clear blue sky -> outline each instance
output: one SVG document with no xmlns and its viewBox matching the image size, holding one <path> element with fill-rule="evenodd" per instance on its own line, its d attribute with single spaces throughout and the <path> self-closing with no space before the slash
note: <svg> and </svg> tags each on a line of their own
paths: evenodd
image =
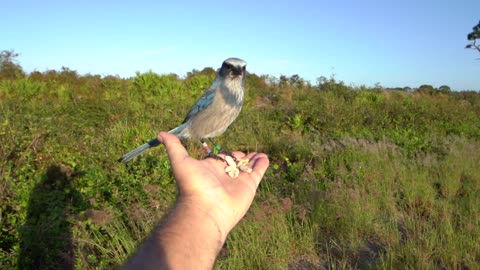
<svg viewBox="0 0 480 270">
<path fill-rule="evenodd" d="M 436 87 L 445 84 L 457 90 L 470 89 L 480 91 L 480 52 L 464 49 L 467 43 L 466 36 L 480 19 L 480 0 L 467 0 L 341 1 L 237 1 L 167 1 L 90 1 L 46 1 L 3 0 L 0 6 L 1 16 L 0 50 L 12 49 L 21 54 L 18 60 L 26 71 L 53 69 L 57 70 L 64 66 L 83 74 L 88 73 L 106 75 L 134 76 L 136 71 L 144 72 L 150 70 L 159 73 L 175 73 L 182 75 L 191 70 L 207 67 L 218 68 L 224 59 L 233 56 L 246 60 L 250 71 L 259 75 L 266 74 L 276 76 L 297 74 L 315 84 L 317 77 L 333 75 L 347 84 L 372 86 L 377 82 L 386 87 L 404 86 L 417 87 L 422 84 L 430 84 Z"/>
</svg>

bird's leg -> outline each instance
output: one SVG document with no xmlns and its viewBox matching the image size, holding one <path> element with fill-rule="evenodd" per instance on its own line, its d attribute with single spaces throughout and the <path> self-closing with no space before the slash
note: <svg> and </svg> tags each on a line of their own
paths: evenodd
<svg viewBox="0 0 480 270">
<path fill-rule="evenodd" d="M 217 153 L 226 154 L 224 155 L 232 157 L 235 161 L 237 160 L 235 156 L 234 156 L 232 152 L 228 151 L 222 151 L 222 147 L 220 145 L 216 144 L 216 142 L 211 138 L 209 138 L 209 139 L 215 147 L 215 151 L 216 149 Z"/>
<path fill-rule="evenodd" d="M 205 141 L 206 140 L 201 139 L 202 146 L 203 146 L 207 153 L 206 159 L 207 158 L 213 158 L 217 160 L 224 161 L 226 160 L 223 158 L 213 153 L 210 147 Z"/>
<path fill-rule="evenodd" d="M 216 142 L 211 138 L 209 138 L 210 142 L 214 145 L 214 148 L 216 153 L 220 153 L 222 148 L 220 145 L 216 144 Z"/>
</svg>

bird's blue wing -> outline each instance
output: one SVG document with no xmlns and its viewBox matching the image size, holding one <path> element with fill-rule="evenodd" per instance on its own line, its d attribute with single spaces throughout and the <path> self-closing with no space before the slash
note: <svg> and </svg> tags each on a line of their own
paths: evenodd
<svg viewBox="0 0 480 270">
<path fill-rule="evenodd" d="M 184 123 L 186 122 L 192 117 L 206 108 L 213 102 L 215 95 L 216 91 L 216 87 L 212 87 L 207 90 L 191 108 L 183 122 Z"/>
</svg>

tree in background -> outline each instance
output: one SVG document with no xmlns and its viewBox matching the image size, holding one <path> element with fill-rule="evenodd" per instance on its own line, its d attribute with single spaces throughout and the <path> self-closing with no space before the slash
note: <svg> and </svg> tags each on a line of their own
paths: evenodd
<svg viewBox="0 0 480 270">
<path fill-rule="evenodd" d="M 424 84 L 418 87 L 417 92 L 419 92 L 427 94 L 433 94 L 437 91 L 435 89 L 432 85 Z"/>
<path fill-rule="evenodd" d="M 469 44 L 464 48 L 468 48 L 475 49 L 480 52 L 480 45 L 477 45 L 476 42 L 477 39 L 480 39 L 480 20 L 479 23 L 471 29 L 473 29 L 473 32 L 472 32 L 467 35 L 467 39 L 470 41 L 472 41 L 473 42 Z"/>
<path fill-rule="evenodd" d="M 447 85 L 443 85 L 439 87 L 438 90 L 439 91 L 445 93 L 450 93 L 452 91 L 450 87 Z"/>
<path fill-rule="evenodd" d="M 3 79 L 14 79 L 19 77 L 23 77 L 25 75 L 21 67 L 18 63 L 16 59 L 19 55 L 20 54 L 16 53 L 12 50 L 2 50 L 4 51 L 0 51 L 0 80 Z"/>
</svg>

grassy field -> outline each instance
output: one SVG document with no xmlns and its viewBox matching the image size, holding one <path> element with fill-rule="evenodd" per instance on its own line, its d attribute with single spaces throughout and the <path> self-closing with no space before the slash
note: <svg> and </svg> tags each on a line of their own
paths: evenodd
<svg viewBox="0 0 480 270">
<path fill-rule="evenodd" d="M 480 94 L 476 92 L 446 92 L 433 89 L 410 92 L 346 86 L 332 78 L 323 80 L 321 85 L 312 86 L 296 76 L 276 80 L 251 74 L 247 78 L 245 108 L 234 124 L 218 141 L 224 148 L 266 152 L 271 160 L 271 166 L 261 184 L 252 208 L 229 236 L 216 264 L 218 269 L 480 269 Z M 123 263 L 175 201 L 176 189 L 164 148 L 158 147 L 125 165 L 116 161 L 121 155 L 156 135 L 160 130 L 169 130 L 181 122 L 189 108 L 215 77 L 211 69 L 192 73 L 182 80 L 175 75 L 159 75 L 148 71 L 126 80 L 114 77 L 84 76 L 65 68 L 60 71 L 36 72 L 0 81 L 0 269 L 110 269 Z M 186 141 L 185 145 L 193 156 L 201 158 L 204 152 L 199 143 Z"/>
</svg>

